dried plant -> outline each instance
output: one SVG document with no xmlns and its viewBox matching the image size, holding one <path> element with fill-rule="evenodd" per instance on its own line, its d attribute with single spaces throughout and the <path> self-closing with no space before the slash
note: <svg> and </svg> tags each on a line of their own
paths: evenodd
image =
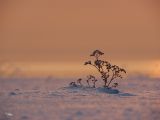
<svg viewBox="0 0 160 120">
<path fill-rule="evenodd" d="M 122 79 L 123 77 L 122 78 L 122 73 L 126 73 L 126 71 L 118 66 L 114 65 L 112 67 L 111 65 L 112 76 L 107 86 L 108 88 L 109 86 L 114 79 L 118 78 Z"/>
<path fill-rule="evenodd" d="M 76 82 L 71 82 L 69 85 L 73 87 L 78 87 L 79 85 L 79 87 L 83 86 L 82 83 L 82 79 L 80 78 L 78 79 L 77 80 L 77 85 Z"/>
<path fill-rule="evenodd" d="M 81 84 L 82 79 L 80 77 L 77 81 L 77 83 L 81 86 L 82 86 L 82 82 Z"/>
<path fill-rule="evenodd" d="M 95 76 L 91 75 L 88 75 L 87 78 L 87 80 L 86 80 L 89 87 L 90 87 L 90 81 L 92 81 L 94 89 L 96 86 L 97 78 L 96 80 Z"/>
<path fill-rule="evenodd" d="M 72 82 L 68 85 L 72 86 L 77 87 L 77 84 L 74 82 Z"/>
<path fill-rule="evenodd" d="M 122 80 L 122 73 L 126 73 L 126 71 L 125 70 L 121 68 L 116 65 L 110 65 L 112 64 L 107 61 L 101 60 L 100 61 L 99 57 L 104 54 L 104 53 L 98 50 L 95 50 L 90 56 L 96 57 L 95 58 L 95 59 L 93 63 L 90 61 L 85 62 L 84 65 L 90 65 L 96 68 L 101 75 L 101 77 L 104 82 L 104 87 L 108 87 L 108 89 L 113 80 L 117 78 L 121 78 Z M 113 83 L 115 84 L 111 86 L 116 87 L 118 86 L 118 83 Z M 87 82 L 90 87 L 89 80 L 91 79 L 87 79 Z M 95 82 L 95 78 L 93 81 L 94 81 L 94 86 L 95 88 L 95 83 L 97 80 Z M 92 76 L 91 74 L 90 76 Z"/>
<path fill-rule="evenodd" d="M 99 80 L 96 79 L 94 79 L 92 80 L 93 84 L 94 89 L 96 86 L 96 82 Z"/>
<path fill-rule="evenodd" d="M 83 64 L 86 65 L 90 65 L 96 68 L 100 74 L 102 79 L 104 82 L 104 87 L 110 88 L 110 85 L 114 79 L 118 78 L 122 79 L 123 77 L 122 78 L 122 73 L 126 73 L 126 71 L 122 68 L 118 67 L 120 66 L 114 65 L 113 65 L 107 61 L 106 61 L 99 59 L 100 56 L 104 54 L 104 53 L 99 50 L 95 50 L 90 56 L 91 56 L 95 57 L 95 59 L 92 63 L 91 59 L 90 61 L 87 61 Z M 97 79 L 92 75 L 88 75 L 86 80 L 87 84 L 90 87 L 94 87 L 95 89 L 96 85 Z M 81 81 L 83 80 L 80 77 L 77 81 L 77 85 L 76 82 L 72 82 L 71 81 L 70 86 L 78 87 L 79 86 L 83 86 Z M 118 85 L 118 83 L 113 83 L 112 87 L 117 87 Z M 93 86 L 91 86 L 91 81 L 92 83 Z"/>
</svg>

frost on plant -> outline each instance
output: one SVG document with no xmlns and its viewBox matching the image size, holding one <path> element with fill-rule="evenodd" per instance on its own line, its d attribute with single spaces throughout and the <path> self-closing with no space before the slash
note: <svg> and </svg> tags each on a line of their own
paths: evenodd
<svg viewBox="0 0 160 120">
<path fill-rule="evenodd" d="M 100 59 L 100 55 L 101 56 L 105 54 L 99 50 L 95 50 L 90 56 L 95 58 L 94 59 L 93 61 L 90 60 L 85 62 L 84 65 L 89 65 L 94 67 L 100 74 L 100 76 L 104 83 L 104 87 L 110 88 L 111 87 L 117 87 L 118 85 L 118 83 L 114 83 L 112 84 L 113 81 L 118 78 L 121 79 L 123 78 L 123 73 L 126 73 L 125 69 L 121 68 L 120 67 L 116 65 L 112 65 L 110 62 L 103 60 Z M 89 75 L 88 77 L 87 75 L 87 78 L 86 82 L 89 87 L 96 87 L 96 84 L 97 80 L 94 75 Z M 82 79 L 81 78 L 77 80 L 77 83 L 82 86 L 82 82 L 81 84 Z M 74 87 L 76 85 L 75 81 L 74 83 Z"/>
</svg>

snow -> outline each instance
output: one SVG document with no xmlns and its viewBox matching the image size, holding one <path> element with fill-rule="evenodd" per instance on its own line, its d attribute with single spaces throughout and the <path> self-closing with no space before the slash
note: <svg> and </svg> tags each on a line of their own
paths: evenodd
<svg viewBox="0 0 160 120">
<path fill-rule="evenodd" d="M 91 88 L 86 86 L 80 87 L 72 87 L 68 85 L 73 80 L 69 79 L 43 78 L 0 78 L 0 120 L 160 120 L 160 79 L 156 79 L 147 77 L 145 79 L 141 79 L 141 77 L 128 77 L 127 80 L 120 80 L 119 87 L 111 90 L 101 87 L 103 83 L 102 82 L 98 83 L 96 88 Z"/>
</svg>

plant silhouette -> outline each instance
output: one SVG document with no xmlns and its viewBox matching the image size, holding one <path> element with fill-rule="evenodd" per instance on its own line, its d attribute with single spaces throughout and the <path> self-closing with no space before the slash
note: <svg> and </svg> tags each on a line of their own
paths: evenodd
<svg viewBox="0 0 160 120">
<path fill-rule="evenodd" d="M 114 82 L 112 81 L 118 78 L 122 79 L 123 77 L 123 73 L 127 74 L 126 73 L 126 70 L 116 65 L 112 65 L 110 62 L 103 60 L 99 59 L 100 57 L 101 56 L 105 54 L 99 50 L 94 50 L 92 54 L 90 56 L 95 58 L 94 61 L 92 61 L 90 60 L 85 62 L 84 65 L 90 65 L 97 69 L 101 76 L 100 76 L 101 78 L 104 82 L 104 87 L 108 88 L 113 87 L 117 87 L 118 85 L 118 83 L 113 83 L 111 87 L 111 83 Z M 97 79 L 92 75 L 88 75 L 86 81 L 88 86 L 91 87 L 90 81 L 91 83 L 92 81 L 93 86 L 91 86 L 95 88 L 96 86 Z M 82 79 L 80 77 L 77 81 L 78 85 L 82 86 L 82 82 L 81 84 Z M 78 86 L 77 85 L 75 82 L 71 82 L 70 85 L 74 86 Z"/>
<path fill-rule="evenodd" d="M 110 85 L 114 79 L 118 78 L 122 78 L 120 79 L 124 78 L 122 77 L 122 73 L 126 73 L 126 71 L 122 68 L 118 67 L 120 66 L 114 65 L 113 65 L 107 61 L 106 61 L 99 59 L 100 56 L 104 54 L 104 53 L 99 50 L 95 50 L 90 56 L 96 57 L 95 58 L 95 59 L 93 63 L 90 61 L 85 62 L 84 65 L 90 65 L 96 68 L 100 74 L 102 79 L 104 82 L 104 87 L 110 87 Z M 118 85 L 118 83 L 113 83 L 115 84 L 111 86 L 117 87 Z"/>
<path fill-rule="evenodd" d="M 97 80 L 95 77 L 96 76 L 90 75 L 89 76 L 88 74 L 87 79 L 86 81 L 89 87 L 91 86 L 90 84 L 90 80 L 93 84 L 92 88 L 93 86 L 95 89 Z"/>
</svg>

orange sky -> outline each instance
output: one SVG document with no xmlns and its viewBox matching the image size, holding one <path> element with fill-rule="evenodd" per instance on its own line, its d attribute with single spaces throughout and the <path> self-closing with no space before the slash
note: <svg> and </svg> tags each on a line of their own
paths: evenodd
<svg viewBox="0 0 160 120">
<path fill-rule="evenodd" d="M 144 63 L 139 70 L 144 71 L 146 68 L 156 74 L 160 75 L 160 69 L 159 67 L 153 72 L 154 67 L 150 67 L 155 60 L 154 64 L 160 66 L 160 55 L 160 4 L 159 0 L 13 0 L 5 0 L 0 2 L 0 60 L 2 63 L 6 61 L 9 62 L 34 62 L 32 63 L 40 62 L 44 63 L 51 62 L 56 63 L 52 66 L 55 66 L 57 62 L 62 63 L 66 62 L 68 66 L 73 62 L 83 65 L 83 61 L 89 59 L 89 54 L 95 49 L 101 49 L 105 54 L 104 58 L 110 61 L 119 61 L 118 63 L 126 65 L 130 68 L 136 70 L 137 60 L 139 64 Z M 33 64 L 29 67 L 36 69 L 40 67 L 32 67 L 37 65 Z M 71 68 L 65 65 L 65 69 L 69 70 Z M 23 65 L 19 64 L 22 68 L 29 64 Z M 45 67 L 41 65 L 45 68 L 50 70 L 50 67 Z"/>
<path fill-rule="evenodd" d="M 71 61 L 78 60 L 87 55 L 94 49 L 101 49 L 109 59 L 137 59 L 160 59 L 160 38 L 159 40 L 160 26 L 159 17 L 160 13 L 158 7 L 160 7 L 158 0 L 88 0 L 13 0 L 6 0 L 4 1 L 0 1 L 0 28 L 1 32 L 0 39 L 1 42 L 0 47 L 0 53 L 1 59 L 12 61 Z"/>
</svg>

